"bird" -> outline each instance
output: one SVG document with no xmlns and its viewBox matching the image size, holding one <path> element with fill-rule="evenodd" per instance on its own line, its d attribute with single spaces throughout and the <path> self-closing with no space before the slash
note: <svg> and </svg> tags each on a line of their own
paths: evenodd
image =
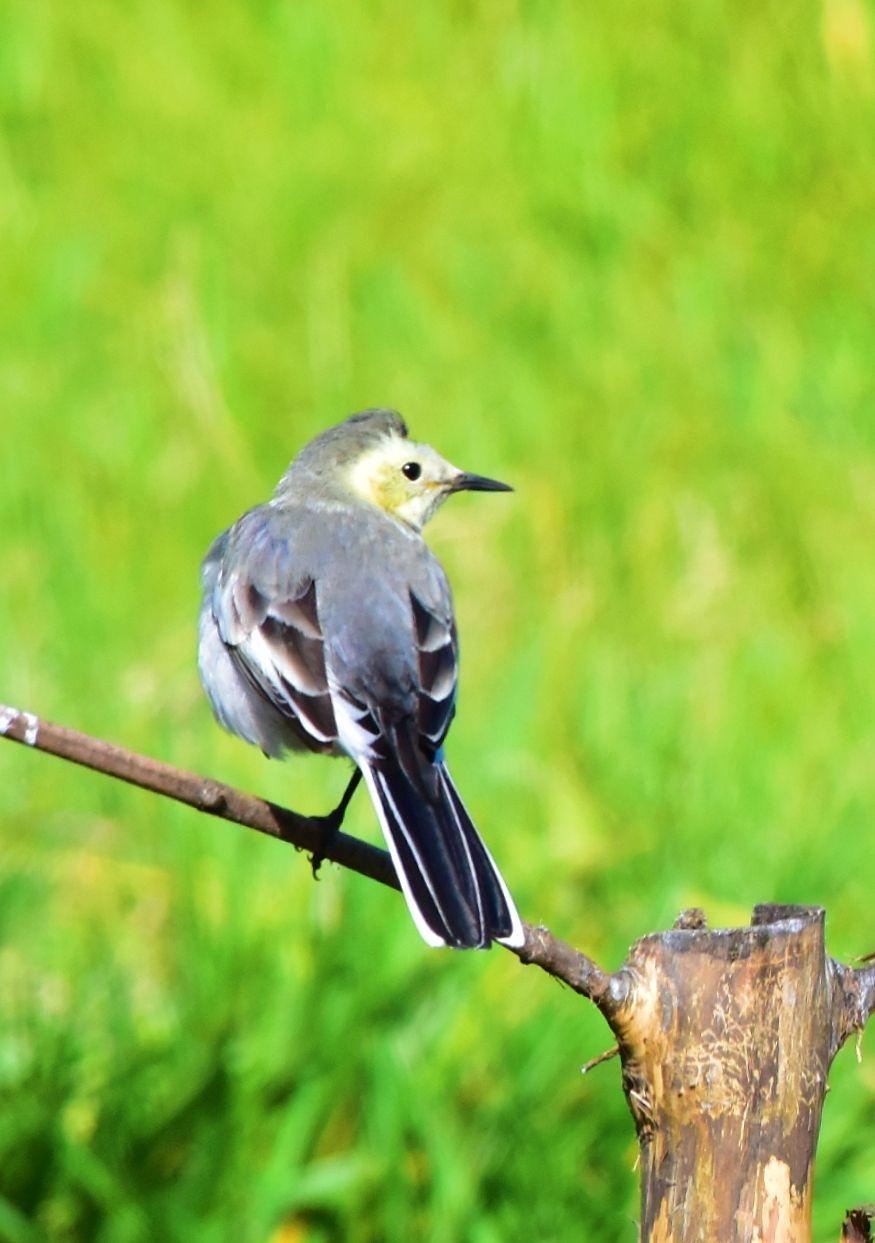
<svg viewBox="0 0 875 1243">
<path fill-rule="evenodd" d="M 448 771 L 443 749 L 457 702 L 459 647 L 450 586 L 442 566 L 421 535 L 423 527 L 448 497 L 461 491 L 510 492 L 510 485 L 456 468 L 429 445 L 412 440 L 403 417 L 391 408 L 363 409 L 321 433 L 303 447 L 282 476 L 270 500 L 249 510 L 213 541 L 202 564 L 198 652 L 199 675 L 216 719 L 224 728 L 277 759 L 299 749 L 353 760 L 353 776 L 331 822 L 337 827 L 361 778 L 366 784 L 414 924 L 427 945 L 487 949 L 494 941 L 518 949 L 524 942 L 524 929 L 509 889 L 474 824 Z"/>
</svg>

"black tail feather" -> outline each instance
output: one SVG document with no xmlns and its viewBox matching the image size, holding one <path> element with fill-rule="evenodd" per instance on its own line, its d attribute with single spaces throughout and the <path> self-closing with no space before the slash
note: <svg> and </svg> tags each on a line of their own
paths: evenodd
<svg viewBox="0 0 875 1243">
<path fill-rule="evenodd" d="M 518 945 L 522 938 L 520 921 L 508 892 L 443 763 L 435 765 L 434 796 L 428 797 L 415 786 L 399 763 L 381 761 L 364 772 L 409 906 L 422 936 L 431 944 L 446 944 L 459 948 L 487 948 L 495 939 Z"/>
</svg>

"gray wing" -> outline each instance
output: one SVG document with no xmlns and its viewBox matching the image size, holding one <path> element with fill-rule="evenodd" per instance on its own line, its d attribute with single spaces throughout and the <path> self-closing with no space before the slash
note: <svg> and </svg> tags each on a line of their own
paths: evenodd
<svg viewBox="0 0 875 1243">
<path fill-rule="evenodd" d="M 201 629 L 209 631 L 209 621 L 237 676 L 231 692 L 232 703 L 223 702 L 223 711 L 216 710 L 215 696 L 207 688 L 217 716 L 223 724 L 235 716 L 234 704 L 243 702 L 267 709 L 269 720 L 282 722 L 283 746 L 303 746 L 316 751 L 332 751 L 337 743 L 337 731 L 326 672 L 324 640 L 318 616 L 315 581 L 298 564 L 287 539 L 277 532 L 266 506 L 249 512 L 213 546 L 204 564 L 205 594 Z M 230 728 L 249 740 L 261 742 L 231 722 Z M 278 754 L 275 748 L 263 747 L 270 754 Z"/>
<path fill-rule="evenodd" d="M 433 582 L 419 578 L 415 587 L 394 581 L 392 587 L 363 596 L 358 610 L 359 626 L 363 634 L 372 634 L 375 614 L 394 614 L 397 624 L 391 636 L 395 652 L 388 641 L 371 646 L 365 658 L 353 665 L 348 660 L 332 663 L 337 650 L 329 643 L 329 669 L 332 675 L 333 701 L 342 747 L 361 765 L 378 769 L 399 765 L 414 788 L 429 799 L 438 797 L 438 766 L 442 747 L 455 711 L 458 671 L 458 643 L 449 592 L 438 566 L 441 590 L 435 594 Z"/>
<path fill-rule="evenodd" d="M 447 588 L 442 607 L 429 607 L 414 591 L 410 591 L 419 674 L 417 693 L 417 722 L 421 745 L 435 753 L 439 750 L 445 739 L 455 711 L 458 677 L 458 637 Z"/>
<path fill-rule="evenodd" d="M 417 787 L 432 781 L 425 774 L 440 751 L 455 711 L 458 665 L 457 631 L 451 616 L 441 615 L 425 605 L 414 590 L 409 588 L 405 611 L 405 637 L 413 674 L 405 686 L 396 684 L 391 695 L 381 695 L 386 678 L 377 660 L 361 669 L 347 671 L 352 676 L 338 677 L 332 668 L 332 700 L 342 746 L 352 757 L 374 763 L 396 759 Z M 367 614 L 361 619 L 367 624 Z"/>
<path fill-rule="evenodd" d="M 256 693 L 241 671 L 221 638 L 213 611 L 213 595 L 222 557 L 229 533 L 225 532 L 213 544 L 201 568 L 204 591 L 199 620 L 198 667 L 201 680 L 217 720 L 228 731 L 259 747 L 269 756 L 280 757 L 287 747 L 300 745 L 289 729 L 287 722 L 262 695 Z"/>
</svg>

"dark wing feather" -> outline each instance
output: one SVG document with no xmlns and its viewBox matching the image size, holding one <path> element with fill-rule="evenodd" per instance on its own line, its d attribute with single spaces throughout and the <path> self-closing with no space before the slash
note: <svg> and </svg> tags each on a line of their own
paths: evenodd
<svg viewBox="0 0 875 1243">
<path fill-rule="evenodd" d="M 337 727 L 329 690 L 322 631 L 319 623 L 315 582 L 308 577 L 279 598 L 270 598 L 246 578 L 233 575 L 224 577 L 218 585 L 219 596 L 217 618 L 222 635 L 235 661 L 248 679 L 294 727 L 305 746 L 317 751 L 331 749 L 337 740 Z"/>
<path fill-rule="evenodd" d="M 443 616 L 425 604 L 412 590 L 410 595 L 414 624 L 414 634 L 417 650 L 419 681 L 417 696 L 417 722 L 420 744 L 428 759 L 432 759 L 443 743 L 454 715 L 458 674 L 458 642 L 455 624 L 451 614 Z"/>
</svg>

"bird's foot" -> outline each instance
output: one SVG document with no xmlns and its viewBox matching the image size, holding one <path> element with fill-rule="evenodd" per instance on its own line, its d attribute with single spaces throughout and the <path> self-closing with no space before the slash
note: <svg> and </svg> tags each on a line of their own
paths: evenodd
<svg viewBox="0 0 875 1243">
<path fill-rule="evenodd" d="M 344 819 L 347 808 L 361 780 L 361 771 L 356 768 L 338 805 L 332 812 L 324 816 L 312 818 L 321 825 L 320 842 L 309 859 L 314 879 L 318 879 L 319 870 L 331 850 Z"/>
<path fill-rule="evenodd" d="M 343 814 L 338 815 L 338 808 L 334 811 L 325 816 L 313 817 L 314 821 L 320 825 L 321 829 L 319 844 L 310 856 L 309 860 L 314 880 L 318 880 L 319 871 L 335 841 L 343 819 Z"/>
</svg>

